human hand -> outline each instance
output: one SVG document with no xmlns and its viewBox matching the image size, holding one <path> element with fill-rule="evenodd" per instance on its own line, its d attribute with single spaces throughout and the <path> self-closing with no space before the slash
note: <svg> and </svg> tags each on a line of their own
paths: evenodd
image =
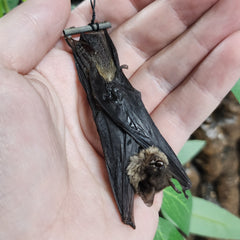
<svg viewBox="0 0 240 240">
<path fill-rule="evenodd" d="M 0 171 L 0 239 L 106 239 L 152 239 L 156 229 L 162 195 L 158 193 L 151 208 L 146 207 L 140 198 L 136 196 L 134 212 L 137 229 L 135 231 L 122 223 L 110 188 L 104 161 L 102 157 L 100 143 L 84 91 L 78 80 L 73 59 L 63 39 L 58 40 L 64 27 L 87 25 L 91 18 L 90 3 L 86 1 L 70 14 L 70 3 L 66 0 L 29 0 L 0 20 Z M 240 38 L 239 32 L 240 22 L 238 15 L 240 7 L 240 1 L 195 0 L 149 1 L 97 0 L 96 11 L 98 21 L 110 21 L 113 25 L 111 35 L 119 54 L 121 64 L 128 64 L 129 69 L 125 72 L 132 84 L 141 91 L 144 103 L 163 135 L 177 153 L 189 136 L 212 111 L 231 88 L 239 77 L 240 53 L 238 49 Z"/>
</svg>

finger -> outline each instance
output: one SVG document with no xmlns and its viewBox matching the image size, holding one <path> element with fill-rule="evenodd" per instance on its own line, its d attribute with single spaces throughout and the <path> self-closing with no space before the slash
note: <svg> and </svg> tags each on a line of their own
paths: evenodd
<svg viewBox="0 0 240 240">
<path fill-rule="evenodd" d="M 137 86 L 139 90 L 143 92 L 142 96 L 148 110 L 151 112 L 166 95 L 173 90 L 212 49 L 220 42 L 229 35 L 240 28 L 240 21 L 239 16 L 240 4 L 239 0 L 235 0 L 234 3 L 227 1 L 220 1 L 212 8 L 195 24 L 182 36 L 178 39 L 165 50 L 161 52 L 152 58 L 145 64 L 142 67 L 131 79 L 132 83 Z"/>
<path fill-rule="evenodd" d="M 38 1 L 40 0 L 29 0 L 22 4 L 2 18 L 0 21 L 0 64 L 17 71 L 21 73 L 25 73 L 31 70 L 53 46 L 58 39 L 66 23 L 70 9 L 70 0 L 60 0 L 62 1 L 54 0 L 50 1 L 46 0 Z"/>
<path fill-rule="evenodd" d="M 160 130 L 167 140 L 172 143 L 173 147 L 177 153 L 190 135 L 207 117 L 216 107 L 236 82 L 240 75 L 240 52 L 238 48 L 240 41 L 240 31 L 238 31 L 219 44 L 214 50 L 200 65 L 186 80 L 169 95 L 162 102 L 153 112 L 152 116 Z"/>
<path fill-rule="evenodd" d="M 155 0 L 117 0 L 113 1 L 105 0 L 96 1 L 96 5 L 95 9 L 96 13 L 96 21 L 101 22 L 106 21 L 110 21 L 112 25 L 112 28 L 114 28 L 134 15 L 139 11 L 149 4 Z M 92 10 L 91 5 L 89 0 L 88 0 L 81 3 L 78 7 L 74 9 L 69 20 L 67 27 L 75 26 L 79 26 L 87 24 L 90 22 L 92 15 Z"/>
<path fill-rule="evenodd" d="M 215 0 L 193 1 L 189 0 L 185 0 L 181 7 L 178 0 L 174 0 L 170 1 L 155 1 L 146 7 L 135 16 L 121 26 L 117 30 L 113 32 L 111 36 L 119 52 L 120 62 L 129 64 L 129 70 L 125 73 L 129 76 L 142 64 L 151 56 L 167 45 L 186 30 L 186 28 L 194 22 L 217 1 Z M 129 62 L 129 56 L 131 56 L 131 62 Z"/>
<path fill-rule="evenodd" d="M 178 0 L 166 1 L 154 1 L 148 0 L 134 1 L 134 6 L 131 1 L 115 1 L 110 3 L 109 0 L 105 0 L 96 3 L 96 13 L 98 21 L 109 21 L 115 26 L 124 23 L 121 27 L 114 31 L 111 36 L 116 46 L 119 51 L 120 62 L 129 64 L 130 67 L 126 74 L 129 76 L 149 57 L 148 55 L 165 46 L 185 30 L 187 26 L 191 25 L 197 19 L 218 0 L 212 0 L 196 1 L 187 0 L 180 4 Z M 68 23 L 67 27 L 84 25 L 90 22 L 92 12 L 91 7 L 88 1 L 85 1 L 77 8 L 73 12 Z M 129 56 L 131 56 L 132 62 L 129 62 Z M 146 48 L 141 47 L 146 45 Z"/>
</svg>

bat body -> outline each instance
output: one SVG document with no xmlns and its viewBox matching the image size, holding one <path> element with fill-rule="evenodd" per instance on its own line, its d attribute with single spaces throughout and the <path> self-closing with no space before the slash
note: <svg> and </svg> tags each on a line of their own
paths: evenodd
<svg viewBox="0 0 240 240">
<path fill-rule="evenodd" d="M 130 225 L 135 228 L 133 213 L 133 200 L 135 192 L 139 194 L 148 207 L 152 205 L 155 193 L 170 185 L 179 193 L 171 181 L 171 177 L 177 179 L 181 185 L 184 192 L 191 187 L 190 181 L 174 152 L 162 136 L 149 115 L 142 102 L 140 92 L 133 88 L 123 73 L 122 68 L 119 63 L 117 52 L 106 30 L 100 30 L 87 33 L 82 33 L 78 41 L 67 36 L 66 40 L 73 52 L 80 81 L 85 89 L 101 141 L 107 168 L 110 182 L 123 222 Z"/>
</svg>

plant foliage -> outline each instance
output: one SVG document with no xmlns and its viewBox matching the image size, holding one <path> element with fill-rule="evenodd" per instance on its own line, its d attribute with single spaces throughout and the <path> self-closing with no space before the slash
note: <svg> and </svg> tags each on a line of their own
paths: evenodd
<svg viewBox="0 0 240 240">
<path fill-rule="evenodd" d="M 240 78 L 233 88 L 232 91 L 239 103 L 240 103 Z"/>
<path fill-rule="evenodd" d="M 210 202 L 200 198 L 193 197 L 193 205 L 191 221 L 190 228 L 190 232 L 194 234 L 211 237 L 221 239 L 235 239 L 240 240 L 240 219 L 235 216 L 226 210 Z"/>
<path fill-rule="evenodd" d="M 1 17 L 17 6 L 19 4 L 19 0 L 0 0 L 0 17 Z"/>
<path fill-rule="evenodd" d="M 184 240 L 184 238 L 183 237 L 172 223 L 160 217 L 159 220 L 158 228 L 155 235 L 154 240 L 168 240 L 166 239 L 173 240 Z"/>
</svg>

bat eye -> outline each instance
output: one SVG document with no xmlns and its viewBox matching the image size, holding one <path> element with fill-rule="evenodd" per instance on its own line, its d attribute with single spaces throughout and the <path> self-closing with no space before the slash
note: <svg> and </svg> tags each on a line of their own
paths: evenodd
<svg viewBox="0 0 240 240">
<path fill-rule="evenodd" d="M 159 160 L 155 161 L 157 160 L 153 161 L 151 161 L 150 165 L 155 166 L 157 168 L 162 168 L 164 165 L 165 164 L 161 161 Z"/>
</svg>

